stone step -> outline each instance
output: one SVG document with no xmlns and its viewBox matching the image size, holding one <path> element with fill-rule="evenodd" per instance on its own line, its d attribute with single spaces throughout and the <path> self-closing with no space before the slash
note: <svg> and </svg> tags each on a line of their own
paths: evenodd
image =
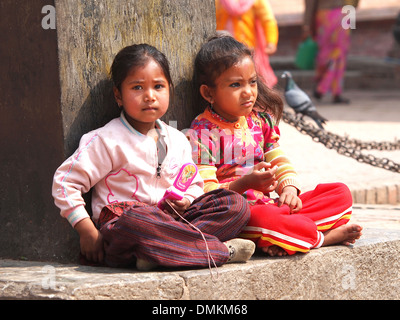
<svg viewBox="0 0 400 320">
<path fill-rule="evenodd" d="M 27 261 L 0 260 L 0 299 L 55 299 L 68 300 L 117 299 L 130 300 L 134 299 L 157 300 L 249 300 L 294 299 L 400 299 L 400 233 L 399 222 L 392 224 L 393 229 L 389 229 L 387 225 L 374 224 L 374 211 L 364 218 L 360 209 L 354 212 L 356 222 L 358 217 L 366 223 L 362 238 L 352 247 L 333 246 L 316 249 L 307 254 L 298 254 L 288 257 L 266 257 L 258 253 L 245 264 L 228 264 L 216 269 L 186 270 L 159 270 L 155 272 L 143 272 L 127 269 L 117 269 Z"/>
<path fill-rule="evenodd" d="M 388 185 L 377 186 L 372 188 L 366 188 L 351 190 L 353 198 L 354 203 L 361 204 L 386 204 L 393 205 L 400 204 L 400 184 L 392 184 Z"/>
</svg>

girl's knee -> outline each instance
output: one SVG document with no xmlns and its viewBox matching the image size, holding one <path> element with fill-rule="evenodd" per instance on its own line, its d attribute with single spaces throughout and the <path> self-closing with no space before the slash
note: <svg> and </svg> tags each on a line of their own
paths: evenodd
<svg viewBox="0 0 400 320">
<path fill-rule="evenodd" d="M 344 206 L 345 204 L 351 206 L 353 201 L 351 192 L 348 186 L 345 184 L 341 182 L 337 182 L 333 183 L 319 184 L 314 191 L 318 191 L 317 192 L 325 197 L 330 197 L 339 203 L 337 204 L 342 203 Z"/>
<path fill-rule="evenodd" d="M 338 183 L 334 183 L 335 187 L 339 190 L 344 193 L 351 193 L 350 190 L 347 185 L 341 182 L 336 182 Z"/>
<path fill-rule="evenodd" d="M 353 201 L 352 194 L 349 188 L 346 184 L 340 182 L 335 184 L 335 188 L 336 188 L 338 194 L 342 197 L 344 201 L 346 201 L 351 205 Z"/>
</svg>

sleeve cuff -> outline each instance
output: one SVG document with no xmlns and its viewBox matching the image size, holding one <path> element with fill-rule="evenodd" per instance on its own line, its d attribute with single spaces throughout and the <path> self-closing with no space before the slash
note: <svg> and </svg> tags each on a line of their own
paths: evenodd
<svg viewBox="0 0 400 320">
<path fill-rule="evenodd" d="M 277 193 L 280 195 L 283 190 L 286 186 L 291 186 L 295 187 L 298 191 L 298 195 L 302 194 L 301 193 L 301 189 L 299 184 L 297 180 L 293 178 L 289 178 L 291 179 L 286 179 L 281 182 L 278 186 L 277 189 Z"/>
<path fill-rule="evenodd" d="M 90 218 L 90 217 L 83 205 L 75 208 L 71 211 L 64 214 L 64 216 L 68 221 L 71 225 L 73 227 L 80 221 L 86 218 Z"/>
</svg>

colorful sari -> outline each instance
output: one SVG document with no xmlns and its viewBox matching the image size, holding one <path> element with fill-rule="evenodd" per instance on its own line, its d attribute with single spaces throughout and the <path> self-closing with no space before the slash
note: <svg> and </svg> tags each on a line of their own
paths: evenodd
<svg viewBox="0 0 400 320">
<path fill-rule="evenodd" d="M 346 68 L 346 63 L 350 42 L 350 29 L 344 29 L 341 22 L 343 18 L 341 7 L 329 10 L 318 10 L 316 17 L 316 39 L 319 49 L 316 61 L 316 75 L 317 87 L 316 89 L 319 93 L 324 94 L 330 91 L 333 96 L 337 96 L 342 93 L 343 81 Z"/>
<path fill-rule="evenodd" d="M 221 5 L 228 15 L 227 21 L 218 20 L 219 15 L 217 13 L 217 29 L 222 29 L 227 31 L 234 37 L 254 50 L 254 60 L 258 75 L 262 78 L 268 87 L 272 88 L 277 84 L 278 80 L 270 64 L 269 57 L 265 52 L 267 45 L 267 36 L 272 43 L 277 42 L 278 34 L 278 29 L 271 9 L 269 3 L 265 1 L 247 0 L 220 0 Z M 259 9 L 261 4 L 264 10 L 253 15 L 250 11 Z M 241 26 L 247 26 L 239 31 L 239 20 L 243 20 Z M 254 49 L 250 43 L 254 36 Z M 266 30 L 272 34 L 266 34 Z"/>
</svg>

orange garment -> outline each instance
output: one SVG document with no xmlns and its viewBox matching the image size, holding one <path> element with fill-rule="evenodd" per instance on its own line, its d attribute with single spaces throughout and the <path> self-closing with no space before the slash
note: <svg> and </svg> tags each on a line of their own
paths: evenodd
<svg viewBox="0 0 400 320">
<path fill-rule="evenodd" d="M 217 30 L 226 30 L 237 40 L 245 44 L 250 48 L 254 49 L 254 61 L 258 74 L 268 87 L 272 88 L 277 84 L 278 80 L 271 67 L 266 49 L 270 50 L 271 45 L 276 48 L 278 40 L 278 27 L 270 5 L 268 0 L 216 0 L 216 12 Z"/>
<path fill-rule="evenodd" d="M 223 7 L 219 0 L 216 0 L 216 14 L 217 30 L 226 30 L 230 31 L 227 24 L 230 17 L 233 25 L 233 31 L 232 36 L 239 41 L 244 43 L 252 49 L 256 46 L 255 23 L 255 19 L 257 16 L 260 21 L 264 31 L 266 43 L 272 43 L 277 45 L 279 36 L 277 23 L 271 8 L 270 3 L 266 0 L 256 0 L 250 10 L 239 16 L 231 17 Z"/>
</svg>

